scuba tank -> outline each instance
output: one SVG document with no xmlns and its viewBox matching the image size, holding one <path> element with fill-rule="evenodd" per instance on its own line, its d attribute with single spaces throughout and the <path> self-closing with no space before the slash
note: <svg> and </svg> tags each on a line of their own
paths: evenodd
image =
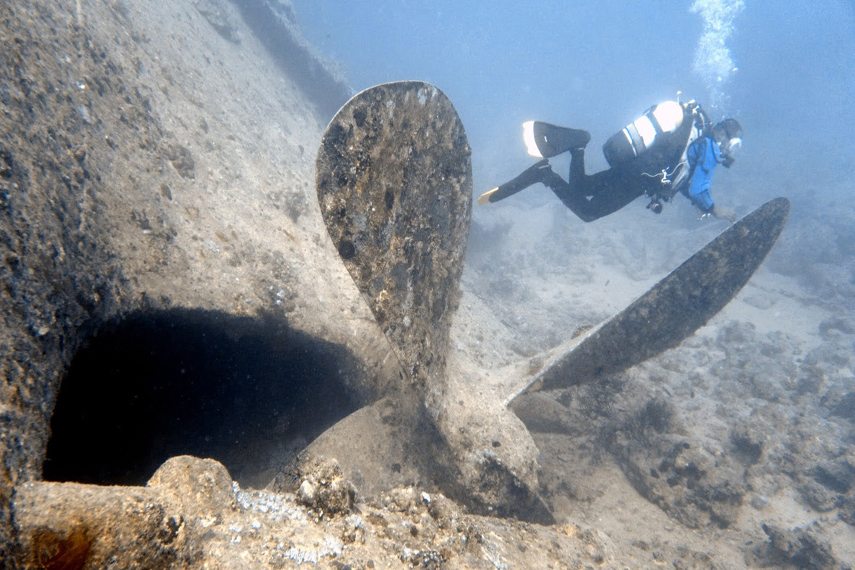
<svg viewBox="0 0 855 570">
<path fill-rule="evenodd" d="M 625 163 L 641 155 L 659 142 L 664 135 L 676 132 L 683 122 L 684 114 L 683 106 L 679 102 L 673 101 L 667 101 L 650 108 L 640 117 L 609 138 L 603 146 L 603 153 L 610 166 L 614 167 Z"/>
</svg>

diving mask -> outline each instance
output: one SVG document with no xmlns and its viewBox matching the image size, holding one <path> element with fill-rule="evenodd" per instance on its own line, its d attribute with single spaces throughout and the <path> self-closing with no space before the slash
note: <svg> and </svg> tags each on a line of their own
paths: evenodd
<svg viewBox="0 0 855 570">
<path fill-rule="evenodd" d="M 723 154 L 732 157 L 741 149 L 742 145 L 742 137 L 733 137 L 728 140 L 724 142 L 721 146 Z"/>
</svg>

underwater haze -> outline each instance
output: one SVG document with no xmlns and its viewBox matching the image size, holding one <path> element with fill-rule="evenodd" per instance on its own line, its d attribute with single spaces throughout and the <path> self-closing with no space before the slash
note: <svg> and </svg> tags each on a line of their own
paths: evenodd
<svg viewBox="0 0 855 570">
<path fill-rule="evenodd" d="M 6 306 L 0 356 L 0 437 L 7 485 L 0 482 L 0 561 L 9 536 L 24 528 L 35 560 L 54 549 L 113 556 L 104 539 L 128 540 L 176 564 L 239 568 L 300 566 L 510 568 L 597 566 L 605 568 L 855 568 L 855 32 L 855 0 L 349 0 L 43 0 L 0 0 L 0 187 L 0 304 Z M 549 157 L 552 174 L 526 152 L 521 124 L 533 120 L 591 132 L 584 157 L 588 175 L 607 168 L 602 145 L 658 103 L 697 100 L 714 122 L 735 117 L 745 131 L 733 168 L 717 167 L 710 190 L 718 210 L 710 217 L 682 196 L 652 202 L 674 171 L 622 172 L 588 193 L 560 198 L 540 181 L 568 185 L 569 152 Z M 604 196 L 627 206 L 597 219 L 583 210 Z M 562 149 L 582 147 L 587 136 L 575 131 Z M 646 156 L 678 158 L 660 146 Z"/>
<path fill-rule="evenodd" d="M 727 460 L 716 460 L 707 480 L 718 489 L 748 488 L 734 512 L 716 511 L 717 525 L 740 530 L 745 545 L 763 543 L 774 523 L 815 533 L 814 548 L 771 560 L 779 567 L 836 568 L 831 552 L 850 565 L 855 561 L 851 528 L 855 526 L 855 357 L 855 177 L 853 173 L 855 108 L 855 4 L 849 0 L 720 0 L 473 2 L 387 0 L 349 3 L 320 0 L 294 0 L 298 20 L 309 41 L 343 68 L 356 91 L 389 81 L 414 79 L 432 82 L 447 94 L 460 114 L 471 145 L 475 197 L 513 178 L 537 160 L 525 154 L 521 124 L 532 119 L 591 131 L 585 158 L 588 174 L 607 168 L 601 149 L 606 140 L 655 104 L 676 98 L 699 101 L 714 121 L 734 116 L 744 127 L 744 143 L 732 168 L 717 168 L 710 187 L 713 200 L 743 216 L 774 197 L 788 197 L 793 206 L 780 240 L 746 287 L 717 316 L 674 351 L 654 358 L 630 372 L 628 386 L 645 387 L 680 418 L 684 429 L 694 434 L 691 449 L 703 448 L 717 457 L 740 457 L 745 421 L 760 444 L 727 476 Z M 641 197 L 619 211 L 586 225 L 547 188 L 536 184 L 496 204 L 475 207 L 462 285 L 463 299 L 456 323 L 473 359 L 485 369 L 552 349 L 589 325 L 614 316 L 729 225 L 723 220 L 701 217 L 688 200 L 678 195 L 658 216 L 645 208 L 649 199 Z M 550 493 L 607 499 L 613 495 L 580 466 L 596 464 L 604 442 L 556 437 L 543 400 L 529 410 L 515 409 L 532 432 Z M 648 464 L 631 459 L 621 467 L 640 493 L 685 523 L 672 506 L 688 499 L 661 499 L 682 488 L 677 479 L 659 472 L 658 458 Z M 611 525 L 609 504 L 557 510 L 556 518 L 590 516 L 611 537 L 643 533 L 644 524 Z M 562 421 L 584 423 L 594 404 L 581 390 L 557 396 Z M 626 457 L 638 457 L 656 446 L 642 436 L 628 444 Z M 556 173 L 567 179 L 567 156 L 549 159 Z M 613 412 L 622 408 L 620 389 L 604 398 Z M 833 528 L 818 523 L 836 516 L 847 523 Z M 728 547 L 720 542 L 712 547 L 724 562 Z M 592 394 L 609 392 L 605 382 L 592 384 Z M 826 465 L 838 475 L 825 479 Z"/>
<path fill-rule="evenodd" d="M 847 202 L 854 177 L 847 165 L 855 154 L 851 130 L 855 120 L 855 4 L 848 0 L 796 1 L 783 3 L 772 0 L 660 0 L 649 2 L 617 0 L 565 2 L 553 0 L 476 2 L 385 0 L 374 2 L 339 2 L 332 0 L 294 0 L 298 19 L 309 40 L 330 58 L 341 63 L 356 91 L 381 82 L 416 78 L 434 83 L 450 96 L 462 118 L 472 147 L 476 194 L 508 179 L 531 163 L 522 145 L 520 123 L 533 119 L 590 130 L 593 138 L 586 157 L 591 173 L 606 166 L 599 149 L 606 139 L 655 103 L 681 95 L 701 102 L 715 120 L 734 115 L 745 128 L 745 144 L 733 173 L 717 174 L 721 200 L 734 204 L 741 213 L 774 195 L 804 196 L 817 207 L 839 199 Z"/>
</svg>

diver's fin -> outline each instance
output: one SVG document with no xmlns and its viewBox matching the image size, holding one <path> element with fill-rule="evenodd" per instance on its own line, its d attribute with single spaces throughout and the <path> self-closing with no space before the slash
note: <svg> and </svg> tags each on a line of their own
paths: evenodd
<svg viewBox="0 0 855 570">
<path fill-rule="evenodd" d="M 783 229 L 790 210 L 788 198 L 776 198 L 763 205 L 732 225 L 620 313 L 590 332 L 581 342 L 571 341 L 534 376 L 523 380 L 506 401 L 509 405 L 521 394 L 572 386 L 594 380 L 606 374 L 615 373 L 642 362 L 678 345 L 717 314 L 745 285 L 768 254 Z"/>
<path fill-rule="evenodd" d="M 497 202 L 513 195 L 536 183 L 541 182 L 545 174 L 552 171 L 547 159 L 543 159 L 528 168 L 515 178 L 482 194 L 476 202 L 480 205 L 484 205 Z"/>
<path fill-rule="evenodd" d="M 528 121 L 523 124 L 523 136 L 529 155 L 536 157 L 550 158 L 572 149 L 585 147 L 591 139 L 590 133 L 584 130 L 562 127 L 539 121 Z"/>
</svg>

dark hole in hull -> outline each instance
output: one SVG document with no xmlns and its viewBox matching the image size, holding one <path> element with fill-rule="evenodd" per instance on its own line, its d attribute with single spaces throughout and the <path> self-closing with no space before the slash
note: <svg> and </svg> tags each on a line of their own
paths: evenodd
<svg viewBox="0 0 855 570">
<path fill-rule="evenodd" d="M 52 420 L 44 471 L 45 480 L 105 484 L 144 484 L 166 458 L 183 454 L 214 458 L 223 463 L 234 478 L 244 485 L 263 485 L 289 456 L 335 422 L 356 409 L 356 403 L 343 384 L 343 375 L 356 369 L 354 358 L 343 348 L 292 330 L 283 321 L 272 318 L 240 318 L 221 313 L 197 310 L 170 310 L 134 314 L 105 327 L 76 354 L 60 389 Z"/>
</svg>

